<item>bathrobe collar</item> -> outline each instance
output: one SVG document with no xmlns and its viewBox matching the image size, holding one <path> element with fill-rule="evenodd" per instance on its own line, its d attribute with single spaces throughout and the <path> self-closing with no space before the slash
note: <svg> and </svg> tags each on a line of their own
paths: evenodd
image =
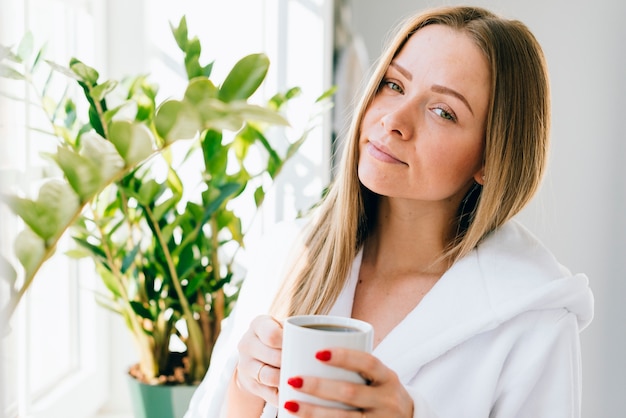
<svg viewBox="0 0 626 418">
<path fill-rule="evenodd" d="M 490 330 L 524 312 L 531 310 L 564 308 L 576 314 L 581 331 L 592 320 L 593 300 L 586 275 L 573 275 L 556 261 L 552 254 L 525 228 L 515 221 L 511 221 L 492 234 L 474 250 L 453 265 L 422 300 L 375 348 L 374 353 L 405 382 L 412 378 L 423 365 L 477 334 Z M 329 315 L 350 316 L 362 257 L 362 250 L 354 260 L 349 279 Z"/>
</svg>

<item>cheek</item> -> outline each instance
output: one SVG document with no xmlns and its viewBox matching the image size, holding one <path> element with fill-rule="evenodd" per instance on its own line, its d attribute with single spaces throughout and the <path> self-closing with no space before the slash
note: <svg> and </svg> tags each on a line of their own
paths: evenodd
<svg viewBox="0 0 626 418">
<path fill-rule="evenodd" d="M 362 144 L 360 144 L 359 149 L 359 155 L 357 167 L 357 175 L 360 182 L 367 187 L 370 188 L 374 185 L 371 184 L 377 180 L 385 175 L 370 163 L 367 158 L 363 156 Z"/>
<path fill-rule="evenodd" d="M 430 153 L 433 157 L 430 161 L 430 169 L 437 173 L 442 179 L 446 179 L 453 182 L 463 184 L 469 180 L 482 166 L 482 146 L 457 147 L 453 148 L 442 146 L 438 146 Z"/>
</svg>

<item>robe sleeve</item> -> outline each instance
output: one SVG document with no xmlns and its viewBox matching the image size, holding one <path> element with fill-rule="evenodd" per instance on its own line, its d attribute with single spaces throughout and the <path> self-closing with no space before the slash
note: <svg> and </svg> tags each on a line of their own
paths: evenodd
<svg viewBox="0 0 626 418">
<path fill-rule="evenodd" d="M 581 361 L 578 323 L 575 315 L 563 309 L 549 312 L 534 324 L 532 331 L 522 336 L 511 353 L 500 380 L 498 393 L 490 416 L 496 418 L 528 417 L 539 418 L 576 418 L 581 416 Z"/>
<path fill-rule="evenodd" d="M 410 386 L 405 386 L 406 389 L 410 395 L 413 400 L 414 405 L 414 409 L 413 418 L 439 418 L 439 415 L 435 412 L 424 398 L 420 394 L 414 387 Z"/>
</svg>

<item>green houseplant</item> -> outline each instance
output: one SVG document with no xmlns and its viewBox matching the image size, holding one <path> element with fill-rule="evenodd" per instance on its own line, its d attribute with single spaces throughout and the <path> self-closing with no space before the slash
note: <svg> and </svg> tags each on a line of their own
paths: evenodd
<svg viewBox="0 0 626 418">
<path fill-rule="evenodd" d="M 252 104 L 249 99 L 265 79 L 270 62 L 263 53 L 242 57 L 219 86 L 210 79 L 212 64 L 200 65 L 201 41 L 189 37 L 184 16 L 177 27 L 172 27 L 173 36 L 184 55 L 184 63 L 189 83 L 180 98 L 157 103 L 157 88 L 147 76 L 101 81 L 98 71 L 73 58 L 68 68 L 47 62 L 53 73 L 61 73 L 79 86 L 88 116 L 82 123 L 77 104 L 66 95 L 52 102 L 43 88 L 37 89 L 57 144 L 56 152 L 47 155 L 61 174 L 43 183 L 36 198 L 5 195 L 3 199 L 26 226 L 15 239 L 15 252 L 21 266 L 16 268 L 3 256 L 3 269 L 11 283 L 11 298 L 7 310 L 9 318 L 35 278 L 41 265 L 52 256 L 59 240 L 69 229 L 77 247 L 68 254 L 78 257 L 91 256 L 107 291 L 97 296 L 102 304 L 122 316 L 139 351 L 139 361 L 131 374 L 147 383 L 196 383 L 204 377 L 222 319 L 228 315 L 237 297 L 237 281 L 232 266 L 244 237 L 242 221 L 231 206 L 235 201 L 248 199 L 249 206 L 260 207 L 268 187 L 304 141 L 311 126 L 295 141 L 276 147 L 267 133 L 288 124 L 280 109 L 300 92 L 297 87 L 275 95 L 264 105 Z M 0 75 L 32 83 L 32 74 L 44 65 L 41 51 L 32 54 L 28 38 L 15 50 L 1 47 Z M 195 164 L 201 166 L 193 181 L 182 181 L 180 171 Z M 187 349 L 181 353 L 170 352 L 170 341 L 176 335 Z M 254 170 L 247 164 L 253 149 L 261 157 Z M 318 98 L 318 103 L 326 103 L 331 91 Z"/>
</svg>

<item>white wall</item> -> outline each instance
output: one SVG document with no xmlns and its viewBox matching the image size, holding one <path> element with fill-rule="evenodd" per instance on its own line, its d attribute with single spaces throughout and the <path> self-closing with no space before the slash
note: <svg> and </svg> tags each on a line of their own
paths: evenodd
<svg viewBox="0 0 626 418">
<path fill-rule="evenodd" d="M 573 271 L 587 273 L 597 302 L 594 322 L 582 333 L 583 365 L 583 417 L 622 417 L 626 408 L 626 306 L 623 302 L 626 295 L 626 127 L 622 114 L 626 105 L 626 27 L 622 22 L 626 17 L 626 2 L 619 0 L 597 0 L 592 2 L 580 0 L 483 0 L 470 3 L 487 7 L 504 16 L 521 20 L 529 26 L 543 46 L 551 74 L 553 109 L 552 145 L 549 173 L 537 198 L 521 216 L 522 220 L 552 249 L 559 259 Z M 431 6 L 458 3 L 453 1 L 446 2 L 406 0 L 353 0 L 353 23 L 366 42 L 370 56 L 377 57 L 388 31 L 402 15 Z"/>
</svg>

